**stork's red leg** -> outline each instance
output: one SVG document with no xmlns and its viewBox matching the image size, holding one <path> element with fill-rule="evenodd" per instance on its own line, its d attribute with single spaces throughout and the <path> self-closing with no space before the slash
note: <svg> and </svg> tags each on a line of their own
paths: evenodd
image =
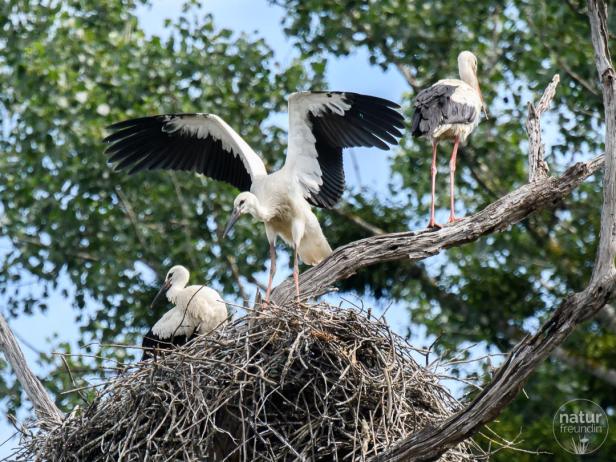
<svg viewBox="0 0 616 462">
<path fill-rule="evenodd" d="M 431 176 L 431 197 L 430 220 L 428 226 L 430 228 L 441 228 L 435 221 L 435 184 L 437 171 L 436 162 L 437 150 L 437 146 L 438 142 L 433 141 L 432 146 L 432 153 Z"/>
<path fill-rule="evenodd" d="M 272 286 L 273 282 L 273 278 L 276 272 L 276 251 L 274 242 L 270 242 L 269 251 L 270 249 L 270 269 L 267 289 L 266 291 L 265 304 L 269 303 Z"/>
<path fill-rule="evenodd" d="M 457 152 L 459 144 L 459 138 L 460 137 L 456 136 L 450 161 L 450 216 L 448 221 L 451 223 L 456 221 L 455 210 L 454 185 L 454 182 L 456 166 L 456 162 Z"/>
<path fill-rule="evenodd" d="M 294 246 L 294 251 L 293 272 L 293 276 L 295 285 L 297 301 L 299 302 L 300 297 L 299 284 L 299 274 L 298 257 L 297 246 Z"/>
</svg>

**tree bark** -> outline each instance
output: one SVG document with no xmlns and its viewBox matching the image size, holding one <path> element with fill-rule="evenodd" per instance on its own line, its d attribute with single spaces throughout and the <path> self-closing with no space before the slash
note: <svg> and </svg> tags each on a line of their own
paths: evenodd
<svg viewBox="0 0 616 462">
<path fill-rule="evenodd" d="M 460 221 L 437 230 L 428 229 L 380 235 L 360 240 L 338 248 L 326 259 L 318 265 L 304 272 L 300 277 L 300 291 L 303 300 L 318 296 L 332 290 L 335 282 L 350 277 L 362 268 L 382 262 L 409 258 L 415 262 L 437 254 L 447 248 L 461 245 L 496 231 L 501 231 L 522 220 L 535 211 L 555 206 L 584 180 L 603 165 L 603 156 L 599 156 L 588 162 L 575 164 L 559 177 L 542 178 L 531 184 L 527 184 L 497 200 L 481 211 Z M 286 280 L 273 290 L 271 300 L 280 305 L 290 301 L 295 297 L 295 291 L 291 280 Z"/>
<path fill-rule="evenodd" d="M 504 364 L 499 368 L 492 381 L 468 406 L 448 419 L 432 427 L 422 429 L 372 460 L 378 461 L 392 460 L 427 461 L 436 460 L 448 449 L 479 431 L 483 425 L 496 418 L 503 408 L 513 400 L 531 373 L 550 353 L 556 349 L 579 324 L 593 316 L 603 308 L 616 291 L 614 258 L 616 254 L 616 149 L 616 97 L 615 76 L 609 55 L 606 6 L 603 0 L 588 0 L 588 8 L 597 70 L 602 81 L 606 120 L 606 167 L 604 177 L 604 198 L 601 217 L 601 229 L 595 265 L 588 287 L 584 291 L 571 295 L 564 300 L 538 332 L 522 340 L 510 353 Z"/>
<path fill-rule="evenodd" d="M 465 439 L 473 435 L 480 430 L 482 426 L 496 418 L 505 406 L 515 398 L 532 372 L 579 324 L 593 315 L 604 306 L 608 299 L 613 296 L 616 285 L 614 279 L 610 276 L 591 285 L 584 291 L 570 296 L 562 302 L 548 322 L 543 325 L 539 331 L 532 336 L 524 339 L 510 352 L 506 361 L 499 369 L 492 380 L 475 399 L 461 411 L 435 426 L 422 429 L 384 453 L 372 459 L 374 461 L 429 461 L 436 460 L 446 451 Z"/>
<path fill-rule="evenodd" d="M 17 342 L 4 317 L 0 313 L 0 348 L 11 366 L 19 382 L 24 389 L 35 410 L 41 428 L 48 428 L 56 425 L 61 422 L 63 415 L 52 400 L 38 378 L 34 374 L 28 366 L 22 351 Z"/>
<path fill-rule="evenodd" d="M 529 183 L 548 176 L 549 170 L 548 166 L 544 159 L 544 147 L 541 136 L 540 116 L 547 110 L 552 99 L 555 93 L 556 88 L 560 80 L 559 75 L 555 75 L 540 100 L 536 107 L 532 103 L 528 102 L 528 115 L 526 124 L 526 128 L 529 139 L 529 161 L 528 165 Z"/>
<path fill-rule="evenodd" d="M 599 77 L 602 83 L 606 130 L 605 140 L 606 158 L 603 191 L 603 203 L 599 247 L 591 280 L 594 281 L 608 274 L 614 275 L 614 259 L 616 255 L 616 214 L 613 206 L 616 202 L 616 159 L 613 155 L 616 149 L 616 75 L 612 66 L 608 45 L 607 6 L 603 0 L 588 0 L 588 6 L 591 29 L 592 41 L 595 52 L 595 61 Z"/>
</svg>

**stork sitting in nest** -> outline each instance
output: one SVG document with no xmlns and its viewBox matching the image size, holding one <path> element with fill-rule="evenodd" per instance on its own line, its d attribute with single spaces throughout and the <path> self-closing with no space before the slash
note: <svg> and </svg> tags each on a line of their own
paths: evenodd
<svg viewBox="0 0 616 462">
<path fill-rule="evenodd" d="M 185 344 L 197 335 L 209 333 L 226 322 L 228 315 L 226 306 L 218 292 L 204 285 L 193 285 L 185 287 L 189 280 L 189 272 L 184 266 L 178 265 L 171 268 L 168 272 L 163 285 L 152 302 L 152 307 L 164 297 L 170 302 L 174 304 L 173 308 L 166 312 L 154 325 L 145 336 L 142 343 L 143 352 L 142 361 L 156 356 L 157 350 L 167 350 Z"/>
</svg>

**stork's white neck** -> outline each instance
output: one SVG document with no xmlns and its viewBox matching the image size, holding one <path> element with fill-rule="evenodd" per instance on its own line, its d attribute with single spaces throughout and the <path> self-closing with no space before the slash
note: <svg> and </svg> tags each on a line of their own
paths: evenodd
<svg viewBox="0 0 616 462">
<path fill-rule="evenodd" d="M 461 60 L 459 63 L 459 71 L 460 79 L 472 87 L 476 89 L 478 86 L 478 80 L 475 72 L 470 62 L 466 60 Z"/>
<path fill-rule="evenodd" d="M 262 204 L 255 195 L 256 200 L 249 205 L 248 211 L 253 217 L 262 222 L 266 222 L 270 220 L 274 216 L 274 212 L 267 207 Z"/>
<path fill-rule="evenodd" d="M 183 289 L 185 288 L 187 281 L 178 281 L 173 283 L 166 293 L 166 297 L 170 302 L 175 304 L 178 296 Z"/>
</svg>

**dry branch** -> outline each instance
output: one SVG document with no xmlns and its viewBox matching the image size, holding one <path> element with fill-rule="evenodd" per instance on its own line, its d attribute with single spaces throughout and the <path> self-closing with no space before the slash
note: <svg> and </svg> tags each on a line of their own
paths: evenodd
<svg viewBox="0 0 616 462">
<path fill-rule="evenodd" d="M 409 268 L 409 275 L 418 282 L 424 293 L 438 302 L 441 307 L 448 306 L 462 316 L 470 315 L 470 307 L 453 293 L 444 290 L 428 273 L 422 263 L 418 263 Z M 616 387 L 616 370 L 608 368 L 588 358 L 575 355 L 561 347 L 557 347 L 552 353 L 552 357 L 557 359 L 569 367 L 578 369 L 584 372 L 588 373 L 610 385 Z M 374 235 L 385 234 L 385 231 L 364 220 L 347 210 L 335 209 L 334 212 L 354 223 L 365 231 Z M 616 311 L 612 305 L 608 304 L 598 312 L 597 318 L 606 329 L 616 333 Z M 508 325 L 496 328 L 507 332 L 507 335 L 511 342 L 518 342 L 529 334 L 519 328 Z M 502 319 L 503 324 L 507 324 L 507 319 Z"/>
<path fill-rule="evenodd" d="M 607 7 L 603 0 L 589 0 L 588 5 L 593 47 L 595 51 L 595 60 L 598 73 L 603 85 L 603 95 L 606 129 L 605 141 L 606 159 L 603 190 L 603 206 L 601 220 L 599 247 L 591 281 L 595 281 L 607 274 L 614 275 L 614 259 L 616 255 L 616 75 L 611 62 L 608 43 L 607 14 Z"/>
<path fill-rule="evenodd" d="M 25 391 L 33 406 L 39 420 L 38 425 L 43 428 L 47 428 L 55 425 L 61 422 L 63 415 L 52 400 L 38 378 L 33 373 L 28 366 L 22 351 L 18 344 L 16 339 L 4 317 L 0 313 L 0 349 L 4 354 L 7 360 L 11 366 L 18 380 Z"/>
<path fill-rule="evenodd" d="M 527 184 L 492 203 L 483 210 L 456 223 L 435 231 L 428 229 L 388 234 L 371 237 L 357 241 L 336 249 L 331 256 L 318 265 L 304 272 L 300 277 L 300 292 L 304 299 L 315 297 L 332 290 L 332 285 L 337 281 L 348 278 L 364 267 L 383 262 L 408 258 L 415 262 L 437 254 L 444 249 L 476 240 L 482 236 L 505 229 L 509 226 L 522 220 L 535 211 L 555 206 L 584 180 L 603 165 L 603 156 L 599 156 L 588 162 L 575 164 L 559 177 L 543 178 L 531 184 Z M 281 305 L 293 298 L 294 290 L 292 282 L 288 279 L 273 290 L 272 300 Z"/>
<path fill-rule="evenodd" d="M 552 351 L 558 347 L 579 324 L 597 314 L 616 292 L 616 283 L 614 261 L 616 253 L 616 95 L 615 74 L 609 57 L 607 23 L 607 9 L 603 0 L 588 0 L 589 16 L 598 72 L 602 81 L 606 119 L 606 167 L 604 177 L 604 199 L 601 218 L 601 232 L 595 265 L 589 285 L 584 291 L 571 295 L 564 300 L 545 324 L 533 335 L 522 340 L 510 353 L 506 362 L 497 372 L 493 380 L 464 410 L 434 427 L 427 427 L 374 459 L 380 461 L 391 460 L 434 461 L 448 448 L 474 434 L 486 423 L 496 418 L 503 408 L 513 400 L 531 373 Z"/>
<path fill-rule="evenodd" d="M 536 108 L 530 101 L 528 104 L 528 115 L 526 123 L 526 128 L 529 139 L 529 162 L 528 166 L 529 176 L 529 182 L 531 183 L 540 179 L 548 176 L 549 168 L 544 159 L 545 150 L 541 136 L 540 116 L 548 109 L 550 103 L 554 96 L 556 88 L 560 79 L 558 74 L 553 77 L 552 82 L 548 85 Z"/>
<path fill-rule="evenodd" d="M 497 372 L 492 381 L 463 411 L 435 426 L 427 427 L 416 433 L 393 449 L 379 455 L 373 461 L 430 461 L 438 459 L 444 451 L 476 433 L 487 423 L 495 419 L 504 407 L 514 399 L 527 379 L 534 370 L 580 323 L 597 313 L 613 294 L 616 286 L 613 278 L 609 277 L 596 284 L 591 285 L 584 291 L 570 296 L 562 302 L 551 317 L 536 334 L 521 341 L 510 353 L 505 363 Z"/>
</svg>

